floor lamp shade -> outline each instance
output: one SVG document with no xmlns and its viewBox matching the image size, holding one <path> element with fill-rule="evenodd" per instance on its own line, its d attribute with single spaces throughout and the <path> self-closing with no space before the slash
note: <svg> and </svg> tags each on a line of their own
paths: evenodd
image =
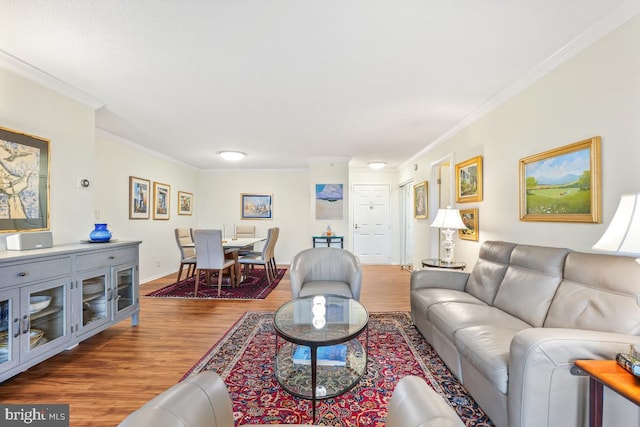
<svg viewBox="0 0 640 427">
<path fill-rule="evenodd" d="M 595 250 L 613 252 L 619 253 L 625 255 L 636 255 L 640 254 L 640 193 L 634 194 L 625 194 L 621 196 L 620 203 L 614 216 L 606 231 L 600 239 L 592 248 Z M 640 262 L 640 258 L 635 261 Z"/>
</svg>

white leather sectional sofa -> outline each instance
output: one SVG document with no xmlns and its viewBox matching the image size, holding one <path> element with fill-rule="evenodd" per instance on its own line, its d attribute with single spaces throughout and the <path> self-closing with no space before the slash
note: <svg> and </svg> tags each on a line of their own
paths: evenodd
<svg viewBox="0 0 640 427">
<path fill-rule="evenodd" d="M 411 279 L 411 311 L 413 322 L 473 397 L 498 427 L 571 427 L 588 425 L 588 378 L 574 367 L 573 361 L 579 359 L 614 359 L 617 353 L 628 351 L 630 343 L 640 343 L 640 308 L 635 301 L 640 291 L 640 264 L 630 257 L 575 252 L 568 249 L 523 245 L 505 242 L 487 241 L 481 245 L 478 261 L 470 273 L 450 270 L 420 270 L 413 273 Z M 640 412 L 636 406 L 609 392 L 605 393 L 604 426 L 640 425 Z"/>
</svg>

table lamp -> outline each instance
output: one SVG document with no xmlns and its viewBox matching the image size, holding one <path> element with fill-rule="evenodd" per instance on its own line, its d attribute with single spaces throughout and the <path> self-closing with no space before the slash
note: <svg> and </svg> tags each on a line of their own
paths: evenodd
<svg viewBox="0 0 640 427">
<path fill-rule="evenodd" d="M 616 212 L 606 231 L 600 239 L 591 249 L 602 251 L 615 252 L 624 255 L 630 255 L 634 256 L 640 254 L 640 193 L 634 194 L 623 194 Z M 636 258 L 636 262 L 640 263 L 640 258 Z"/>
<path fill-rule="evenodd" d="M 445 254 L 441 261 L 444 263 L 449 264 L 453 262 L 453 249 L 454 245 L 453 240 L 453 234 L 459 229 L 467 229 L 461 218 L 460 213 L 458 209 L 454 209 L 449 206 L 445 209 L 439 209 L 435 218 L 430 227 L 440 228 L 445 239 L 443 242 L 443 246 Z"/>
</svg>

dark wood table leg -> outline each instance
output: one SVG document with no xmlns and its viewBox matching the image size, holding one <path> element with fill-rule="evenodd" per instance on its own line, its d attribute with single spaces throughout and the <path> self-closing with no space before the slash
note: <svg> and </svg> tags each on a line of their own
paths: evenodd
<svg viewBox="0 0 640 427">
<path fill-rule="evenodd" d="M 590 377 L 589 384 L 589 423 L 590 427 L 602 427 L 603 407 L 603 384 L 598 381 L 592 377 Z"/>
</svg>

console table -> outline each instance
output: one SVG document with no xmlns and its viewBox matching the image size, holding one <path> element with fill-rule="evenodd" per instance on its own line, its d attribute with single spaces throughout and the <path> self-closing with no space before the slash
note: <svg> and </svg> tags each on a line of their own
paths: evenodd
<svg viewBox="0 0 640 427">
<path fill-rule="evenodd" d="M 130 316 L 132 325 L 138 325 L 139 301 L 139 282 L 138 271 L 140 242 L 114 242 L 103 243 L 84 243 L 56 246 L 51 248 L 20 251 L 0 251 L 0 382 L 5 380 L 69 348 Z"/>
<path fill-rule="evenodd" d="M 615 360 L 576 360 L 575 365 L 590 376 L 589 393 L 589 423 L 590 427 L 602 427 L 603 409 L 603 386 L 605 385 L 612 390 L 634 403 L 640 406 L 640 385 L 634 376 L 619 366 Z"/>
<path fill-rule="evenodd" d="M 313 247 L 323 246 L 332 247 L 336 247 L 343 248 L 344 242 L 344 237 L 335 235 L 329 236 L 324 235 L 322 236 L 312 236 Z"/>
</svg>

